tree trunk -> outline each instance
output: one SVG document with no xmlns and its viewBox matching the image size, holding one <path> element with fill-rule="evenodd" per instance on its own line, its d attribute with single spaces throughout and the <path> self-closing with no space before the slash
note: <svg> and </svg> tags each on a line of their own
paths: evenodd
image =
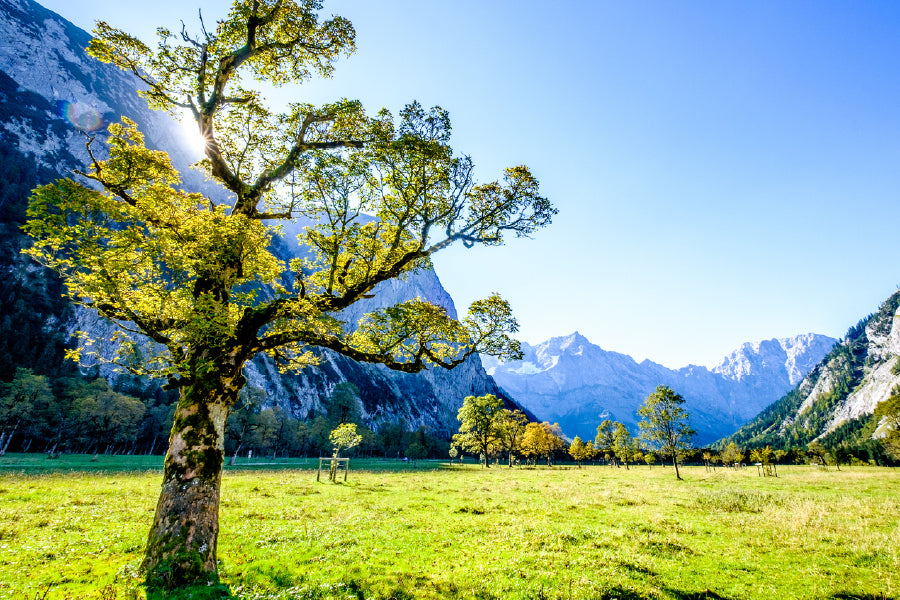
<svg viewBox="0 0 900 600">
<path fill-rule="evenodd" d="M 216 559 L 221 477 L 224 459 L 225 426 L 229 410 L 236 400 L 244 381 L 238 365 L 230 376 L 220 371 L 214 371 L 182 388 L 176 409 L 168 450 L 165 457 L 163 481 L 153 524 L 150 531 L 142 567 L 149 587 L 168 591 L 191 585 L 213 584 L 218 582 Z"/>
<path fill-rule="evenodd" d="M 11 440 L 21 421 L 21 419 L 19 419 L 9 432 L 4 431 L 3 433 L 7 436 L 4 442 L 2 435 L 0 437 L 0 456 L 5 456 L 8 447 Z"/>
<path fill-rule="evenodd" d="M 673 464 L 675 468 L 677 480 L 681 480 L 680 474 L 677 461 L 677 457 L 676 453 L 673 452 L 672 459 L 673 457 Z"/>
<path fill-rule="evenodd" d="M 235 450 L 234 454 L 233 455 L 230 460 L 229 464 L 230 466 L 234 466 L 239 455 L 239 453 L 242 447 L 242 443 L 239 443 Z"/>
</svg>

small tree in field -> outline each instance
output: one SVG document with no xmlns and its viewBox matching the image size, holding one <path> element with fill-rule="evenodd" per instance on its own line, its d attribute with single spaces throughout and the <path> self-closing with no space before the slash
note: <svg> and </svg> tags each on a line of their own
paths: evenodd
<svg viewBox="0 0 900 600">
<path fill-rule="evenodd" d="M 636 448 L 634 440 L 627 428 L 621 423 L 617 423 L 613 435 L 613 450 L 617 458 L 623 462 L 628 470 L 629 464 L 633 459 Z"/>
<path fill-rule="evenodd" d="M 615 453 L 613 448 L 614 442 L 614 429 L 615 423 L 607 418 L 597 427 L 597 433 L 594 442 L 594 446 L 597 452 L 608 461 L 610 465 L 615 464 Z"/>
<path fill-rule="evenodd" d="M 758 462 L 764 465 L 772 464 L 774 456 L 774 453 L 770 445 L 762 448 L 755 448 L 750 451 L 750 460 L 753 462 Z"/>
<path fill-rule="evenodd" d="M 362 440 L 362 436 L 356 433 L 356 424 L 352 423 L 343 423 L 336 428 L 330 433 L 329 438 L 333 448 L 333 458 L 339 458 L 342 449 L 350 449 L 359 445 Z M 336 481 L 338 461 L 333 459 L 330 463 L 329 478 L 332 482 Z"/>
<path fill-rule="evenodd" d="M 405 455 L 414 466 L 416 461 L 423 459 L 427 456 L 427 449 L 422 444 L 417 441 L 414 441 L 406 448 Z"/>
<path fill-rule="evenodd" d="M 386 110 L 369 117 L 358 101 L 342 100 L 318 107 L 298 101 L 274 111 L 253 82 L 284 86 L 331 74 L 336 59 L 355 50 L 355 32 L 350 22 L 339 16 L 319 21 L 320 0 L 234 0 L 230 13 L 211 30 L 201 23 L 198 34 L 160 29 L 156 49 L 101 21 L 87 52 L 140 78 L 150 108 L 191 116 L 205 141 L 204 158 L 197 166 L 224 190 L 221 200 L 186 190 L 166 153 L 149 149 L 135 123 L 127 119 L 109 127 L 108 159 L 89 142 L 91 164 L 77 176 L 35 189 L 30 202 L 26 230 L 35 242 L 27 253 L 62 276 L 70 300 L 150 340 L 138 349 L 133 339 L 120 338 L 118 364 L 137 373 L 158 376 L 179 393 L 159 498 L 142 565 L 150 587 L 164 591 L 218 581 L 216 549 L 226 419 L 246 381 L 242 369 L 256 354 L 268 354 L 287 370 L 318 362 L 316 349 L 328 349 L 350 358 L 410 373 L 432 367 L 453 368 L 479 352 L 513 359 L 520 356 L 517 343 L 506 335 L 518 328 L 507 303 L 496 295 L 474 302 L 465 318 L 455 320 L 442 308 L 419 298 L 369 312 L 357 323 L 342 323 L 341 311 L 370 296 L 377 285 L 429 266 L 433 254 L 457 242 L 466 246 L 502 244 L 508 236 L 527 236 L 550 222 L 555 210 L 538 192 L 538 183 L 525 166 L 508 168 L 500 181 L 477 185 L 471 158 L 456 155 L 449 144 L 451 127 L 447 112 L 410 103 L 396 121 Z M 311 224 L 298 236 L 307 253 L 286 263 L 270 251 L 273 230 L 264 223 L 299 218 Z M 84 351 L 103 357 L 88 339 Z"/>
<path fill-rule="evenodd" d="M 508 457 L 508 466 L 512 467 L 514 458 L 521 450 L 521 446 L 527 422 L 527 417 L 521 411 L 517 410 L 502 409 L 498 417 L 497 426 L 497 436 L 499 445 L 503 450 L 507 451 Z"/>
<path fill-rule="evenodd" d="M 580 468 L 584 461 L 593 458 L 595 451 L 592 442 L 584 443 L 578 435 L 573 440 L 569 447 L 569 453 L 577 463 Z"/>
<path fill-rule="evenodd" d="M 665 456 L 670 457 L 675 468 L 676 478 L 681 479 L 678 464 L 680 458 L 684 451 L 690 449 L 695 432 L 690 427 L 688 421 L 688 414 L 681 406 L 684 402 L 684 398 L 665 386 L 658 386 L 655 392 L 648 397 L 638 412 L 642 419 L 639 424 L 642 431 L 641 436 L 646 443 L 657 449 Z"/>
<path fill-rule="evenodd" d="M 452 466 L 453 461 L 459 454 L 459 452 L 456 446 L 451 446 L 449 449 L 448 453 L 450 458 L 450 462 Z"/>
<path fill-rule="evenodd" d="M 458 410 L 458 419 L 460 423 L 459 433 L 453 435 L 453 443 L 472 453 L 481 455 L 484 467 L 489 467 L 489 456 L 494 453 L 499 444 L 498 431 L 499 421 L 503 404 L 501 400 L 491 394 L 481 396 L 469 396 L 464 399 L 462 407 Z"/>
<path fill-rule="evenodd" d="M 562 437 L 561 429 L 557 423 L 551 425 L 546 422 L 541 423 L 528 423 L 526 427 L 522 443 L 522 450 L 525 455 L 535 457 L 546 456 L 547 466 L 552 466 L 552 457 L 555 452 L 565 447 L 565 442 Z"/>
<path fill-rule="evenodd" d="M 362 436 L 357 433 L 357 425 L 354 423 L 343 423 L 337 427 L 330 433 L 329 438 L 333 448 L 333 456 L 336 458 L 340 457 L 341 450 L 354 448 L 359 445 L 362 440 Z"/>
<path fill-rule="evenodd" d="M 734 442 L 730 442 L 723 450 L 721 453 L 721 459 L 725 465 L 733 467 L 740 464 L 742 462 L 744 455 L 743 449 L 739 448 Z"/>
</svg>

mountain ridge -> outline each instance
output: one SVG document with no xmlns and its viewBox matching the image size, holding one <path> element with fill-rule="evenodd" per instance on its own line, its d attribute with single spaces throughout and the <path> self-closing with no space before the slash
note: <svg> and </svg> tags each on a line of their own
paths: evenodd
<svg viewBox="0 0 900 600">
<path fill-rule="evenodd" d="M 685 397 L 698 433 L 698 442 L 707 443 L 734 432 L 737 428 L 787 391 L 799 372 L 818 361 L 836 341 L 828 336 L 805 334 L 788 338 L 748 342 L 729 354 L 713 369 L 697 365 L 671 369 L 647 359 L 639 363 L 629 355 L 603 349 L 576 331 L 566 336 L 553 337 L 535 346 L 523 344 L 523 360 L 505 363 L 483 357 L 486 369 L 504 389 L 543 420 L 558 421 L 568 434 L 593 439 L 593 430 L 603 418 L 615 418 L 637 431 L 636 410 L 657 385 L 667 385 Z"/>
<path fill-rule="evenodd" d="M 873 418 L 878 405 L 900 391 L 900 289 L 880 305 L 877 311 L 859 321 L 840 341 L 795 387 L 721 443 L 735 442 L 740 445 L 771 445 L 777 448 L 804 445 L 815 440 L 824 440 L 832 445 L 852 439 L 856 445 L 865 445 L 876 432 L 879 423 Z"/>
</svg>

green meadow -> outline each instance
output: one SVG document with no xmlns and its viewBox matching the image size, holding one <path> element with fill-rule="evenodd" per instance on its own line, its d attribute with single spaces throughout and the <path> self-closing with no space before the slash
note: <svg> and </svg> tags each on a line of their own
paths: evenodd
<svg viewBox="0 0 900 600">
<path fill-rule="evenodd" d="M 220 575 L 235 598 L 257 599 L 560 598 L 781 599 L 785 598 L 882 599 L 900 596 L 900 470 L 870 467 L 837 470 L 800 466 L 778 468 L 779 478 L 759 478 L 755 468 L 736 470 L 686 467 L 679 482 L 670 467 L 573 466 L 518 468 L 420 461 L 415 467 L 397 462 L 353 460 L 347 483 L 316 482 L 315 461 L 263 461 L 226 468 L 223 483 L 219 545 Z M 159 457 L 64 457 L 53 461 L 39 456 L 9 455 L 0 459 L 0 599 L 113 599 L 144 598 L 137 570 L 161 482 Z"/>
</svg>

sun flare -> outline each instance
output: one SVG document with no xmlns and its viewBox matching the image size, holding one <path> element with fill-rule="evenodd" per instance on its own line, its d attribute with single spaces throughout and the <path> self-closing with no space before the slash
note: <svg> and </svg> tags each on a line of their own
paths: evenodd
<svg viewBox="0 0 900 600">
<path fill-rule="evenodd" d="M 189 112 L 185 111 L 180 120 L 182 139 L 186 147 L 192 155 L 202 156 L 206 145 L 206 140 L 200 132 L 197 123 Z"/>
</svg>

